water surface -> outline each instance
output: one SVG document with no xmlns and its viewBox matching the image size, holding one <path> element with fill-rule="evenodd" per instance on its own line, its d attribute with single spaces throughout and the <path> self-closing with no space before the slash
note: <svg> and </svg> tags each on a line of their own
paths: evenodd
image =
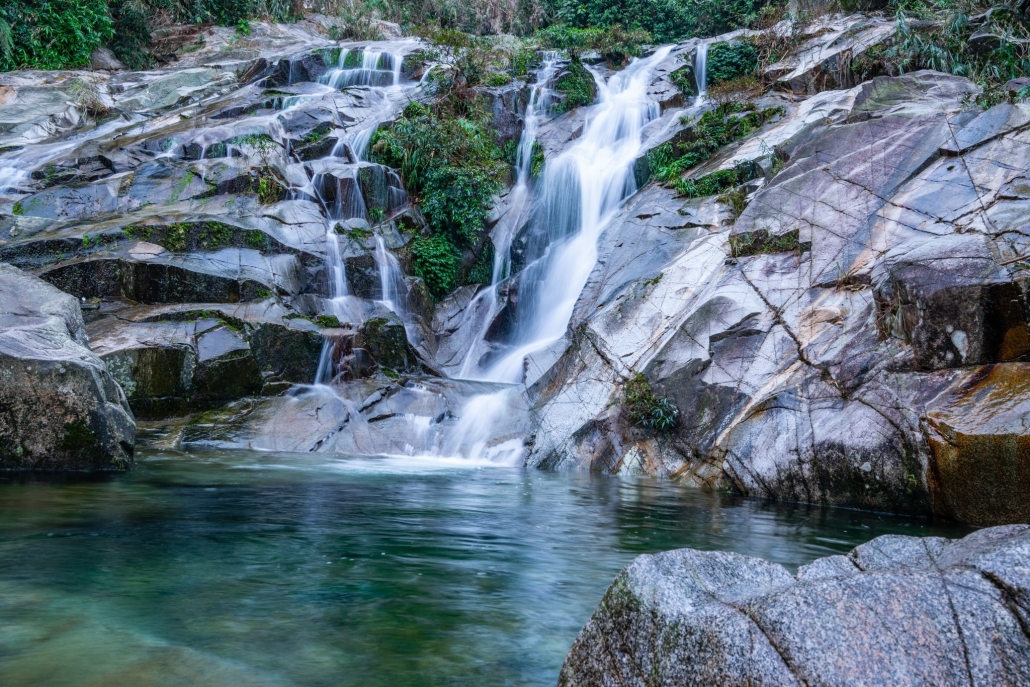
<svg viewBox="0 0 1030 687">
<path fill-rule="evenodd" d="M 74 481 L 0 476 L 0 685 L 101 685 L 108 687 L 155 685 L 553 686 L 565 653 L 616 572 L 638 554 L 682 547 L 738 551 L 795 567 L 886 533 L 961 536 L 966 529 L 854 511 L 767 504 L 722 494 L 707 494 L 662 481 L 479 466 L 450 460 L 335 458 L 238 452 L 192 455 L 152 452 L 128 475 Z"/>
</svg>

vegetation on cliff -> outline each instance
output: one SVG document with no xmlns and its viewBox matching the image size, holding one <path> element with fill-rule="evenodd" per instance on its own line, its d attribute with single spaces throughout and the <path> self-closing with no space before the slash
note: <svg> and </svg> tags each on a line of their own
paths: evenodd
<svg viewBox="0 0 1030 687">
<path fill-rule="evenodd" d="M 411 252 L 413 271 L 424 279 L 433 297 L 442 298 L 461 282 L 461 250 L 466 249 L 477 255 L 486 248 L 485 224 L 493 195 L 500 191 L 508 170 L 502 150 L 497 144 L 481 101 L 472 91 L 455 87 L 431 106 L 413 101 L 406 107 L 401 118 L 388 127 L 380 128 L 373 137 L 371 148 L 374 160 L 399 170 L 411 198 L 419 203 L 428 225 L 426 235 L 416 239 Z"/>
</svg>

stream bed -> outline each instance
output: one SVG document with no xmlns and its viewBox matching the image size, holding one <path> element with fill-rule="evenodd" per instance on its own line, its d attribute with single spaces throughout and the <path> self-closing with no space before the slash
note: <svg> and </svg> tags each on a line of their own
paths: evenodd
<svg viewBox="0 0 1030 687">
<path fill-rule="evenodd" d="M 244 452 L 193 454 L 143 450 L 137 470 L 125 475 L 71 479 L 7 474 L 0 477 L 0 685 L 137 685 L 553 686 L 564 656 L 616 573 L 636 555 L 682 547 L 736 551 L 796 567 L 828 554 L 841 553 L 880 534 L 962 536 L 969 528 L 856 511 L 764 502 L 681 487 L 666 481 L 488 466 L 465 460 L 421 458 L 355 458 Z"/>
</svg>

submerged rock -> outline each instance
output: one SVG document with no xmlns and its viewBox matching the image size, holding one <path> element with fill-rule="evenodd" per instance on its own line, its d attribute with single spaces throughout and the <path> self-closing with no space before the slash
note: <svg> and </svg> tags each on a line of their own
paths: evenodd
<svg viewBox="0 0 1030 687">
<path fill-rule="evenodd" d="M 780 565 L 733 553 L 684 549 L 638 557 L 617 577 L 568 654 L 558 682 L 559 687 L 698 685 L 1015 685 L 1030 682 L 1030 602 L 1030 526 L 1007 526 L 978 531 L 960 540 L 885 535 L 856 548 L 846 555 L 819 559 L 792 575 Z"/>
<path fill-rule="evenodd" d="M 77 299 L 11 266 L 0 263 L 0 470 L 124 470 L 132 465 L 135 423 L 120 387 L 97 356 L 90 349 Z"/>
</svg>

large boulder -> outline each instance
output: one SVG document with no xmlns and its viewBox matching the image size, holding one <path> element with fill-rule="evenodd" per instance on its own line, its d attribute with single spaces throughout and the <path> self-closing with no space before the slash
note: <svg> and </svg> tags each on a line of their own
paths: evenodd
<svg viewBox="0 0 1030 687">
<path fill-rule="evenodd" d="M 78 301 L 56 288 L 9 265 L 0 263 L 0 470 L 124 470 L 132 465 L 136 424 L 121 389 L 101 361 L 90 349 Z"/>
<path fill-rule="evenodd" d="M 793 576 L 780 565 L 734 553 L 679 550 L 639 557 L 620 573 L 575 642 L 562 668 L 558 687 L 649 687 L 689 685 L 1002 685 L 1028 684 L 1030 675 L 1030 526 L 1010 526 L 981 530 L 959 540 L 886 535 L 858 547 L 845 556 L 830 556 L 803 567 Z"/>
</svg>

